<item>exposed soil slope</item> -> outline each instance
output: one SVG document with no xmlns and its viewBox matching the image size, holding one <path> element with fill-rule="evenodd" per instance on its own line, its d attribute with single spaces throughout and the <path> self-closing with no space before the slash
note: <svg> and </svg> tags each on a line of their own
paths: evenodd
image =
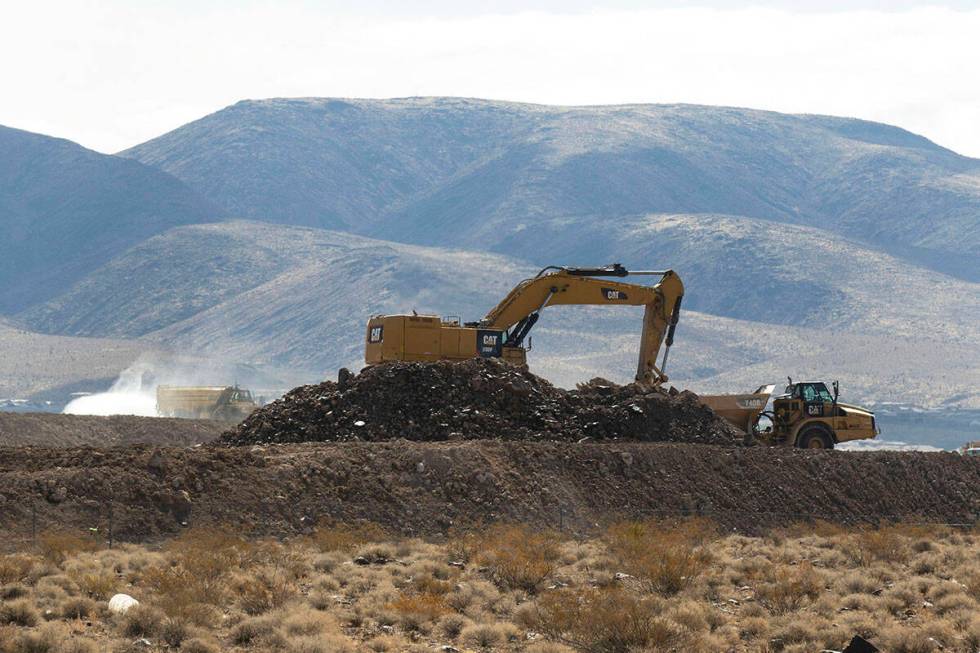
<svg viewBox="0 0 980 653">
<path fill-rule="evenodd" d="M 651 443 L 568 443 L 479 441 L 423 443 L 402 441 L 378 443 L 334 443 L 256 447 L 199 447 L 157 450 L 144 446 L 104 449 L 0 448 L 0 528 L 11 541 L 30 537 L 32 504 L 39 529 L 56 526 L 108 528 L 110 509 L 116 538 L 140 540 L 178 532 L 183 524 L 229 523 L 257 533 L 285 534 L 302 532 L 319 519 L 374 520 L 399 533 L 437 534 L 454 525 L 501 519 L 580 531 L 617 518 L 684 513 L 707 514 L 726 526 L 751 531 L 813 517 L 845 523 L 901 518 L 967 523 L 980 511 L 980 461 L 945 453 L 858 453 Z"/>
<path fill-rule="evenodd" d="M 139 443 L 169 446 L 184 446 L 213 441 L 221 432 L 229 427 L 229 423 L 216 421 L 126 416 L 122 415 L 109 417 L 53 414 L 49 413 L 18 413 L 0 412 L 0 446 L 78 447 L 82 446 L 105 447 Z"/>
<path fill-rule="evenodd" d="M 412 363 L 393 362 L 371 367 L 340 383 L 327 382 L 296 388 L 280 400 L 266 406 L 249 416 L 235 431 L 223 436 L 222 441 L 236 445 L 323 441 L 380 441 L 401 438 L 416 441 L 435 441 L 469 439 L 543 440 L 579 441 L 583 438 L 686 442 L 706 444 L 734 444 L 740 439 L 736 430 L 703 405 L 689 391 L 671 395 L 663 391 L 596 381 L 573 392 L 560 389 L 531 373 L 495 359 L 478 358 L 460 362 Z"/>
</svg>

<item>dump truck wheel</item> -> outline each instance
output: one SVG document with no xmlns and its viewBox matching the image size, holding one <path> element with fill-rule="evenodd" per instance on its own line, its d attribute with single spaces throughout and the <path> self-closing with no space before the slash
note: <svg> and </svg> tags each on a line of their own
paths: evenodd
<svg viewBox="0 0 980 653">
<path fill-rule="evenodd" d="M 797 440 L 797 447 L 807 449 L 834 449 L 834 444 L 833 439 L 825 429 L 818 427 L 811 427 L 804 430 L 799 436 Z"/>
</svg>

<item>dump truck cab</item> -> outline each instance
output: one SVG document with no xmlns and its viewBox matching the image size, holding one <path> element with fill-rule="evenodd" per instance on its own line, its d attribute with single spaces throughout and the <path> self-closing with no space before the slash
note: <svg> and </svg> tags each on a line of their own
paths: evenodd
<svg viewBox="0 0 980 653">
<path fill-rule="evenodd" d="M 790 378 L 784 393 L 773 398 L 773 409 L 770 418 L 772 423 L 768 430 L 761 431 L 760 435 L 775 442 L 813 449 L 829 449 L 840 443 L 853 440 L 874 438 L 879 432 L 873 412 L 865 408 L 838 402 L 839 386 L 835 381 L 832 392 L 824 382 L 794 382 Z"/>
</svg>

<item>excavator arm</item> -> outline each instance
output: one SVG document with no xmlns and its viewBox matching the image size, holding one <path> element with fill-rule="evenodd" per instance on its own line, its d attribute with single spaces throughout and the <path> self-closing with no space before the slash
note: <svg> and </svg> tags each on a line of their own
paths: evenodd
<svg viewBox="0 0 980 653">
<path fill-rule="evenodd" d="M 637 382 L 650 385 L 659 385 L 668 379 L 663 372 L 678 319 L 684 284 L 672 270 L 629 272 L 618 263 L 604 268 L 545 268 L 535 277 L 521 282 L 475 326 L 507 332 L 504 346 L 519 347 L 538 319 L 541 310 L 548 306 L 563 305 L 631 305 L 645 307 L 636 378 Z M 599 277 L 625 277 L 631 275 L 654 275 L 662 277 L 657 284 L 650 286 L 627 283 Z M 660 368 L 655 364 L 661 345 L 665 345 L 664 359 Z"/>
</svg>

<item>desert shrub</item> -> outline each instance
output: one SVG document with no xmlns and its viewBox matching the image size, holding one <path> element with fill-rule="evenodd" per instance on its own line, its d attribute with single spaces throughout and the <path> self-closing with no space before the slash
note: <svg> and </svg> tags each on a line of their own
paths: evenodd
<svg viewBox="0 0 980 653">
<path fill-rule="evenodd" d="M 399 637 L 391 636 L 379 636 L 368 640 L 365 644 L 366 648 L 374 653 L 394 653 L 403 651 L 407 648 L 407 644 L 405 640 Z"/>
<path fill-rule="evenodd" d="M 716 534 L 716 529 L 711 523 L 700 519 L 691 519 L 678 522 L 652 520 L 644 522 L 625 522 L 613 525 L 606 533 L 606 539 L 611 551 L 617 558 L 625 572 L 631 574 L 645 584 L 649 590 L 669 597 L 690 586 L 712 560 L 707 544 Z"/>
<path fill-rule="evenodd" d="M 480 563 L 486 566 L 495 584 L 506 590 L 522 590 L 534 594 L 539 587 L 553 572 L 560 555 L 560 540 L 556 534 L 547 531 L 533 530 L 527 527 L 510 525 L 499 525 L 490 529 L 485 533 L 478 559 Z"/>
<path fill-rule="evenodd" d="M 450 613 L 442 616 L 439 620 L 437 625 L 439 631 L 446 637 L 451 640 L 458 638 L 465 627 L 470 624 L 470 620 L 461 614 Z"/>
<path fill-rule="evenodd" d="M 980 617 L 973 616 L 962 628 L 964 644 L 968 651 L 980 651 Z"/>
<path fill-rule="evenodd" d="M 770 624 L 770 619 L 759 617 L 745 617 L 740 620 L 739 629 L 740 636 L 744 639 L 749 640 L 755 639 L 760 637 L 768 632 Z"/>
<path fill-rule="evenodd" d="M 448 593 L 454 589 L 454 583 L 448 580 L 442 580 L 430 575 L 417 576 L 412 578 L 412 589 L 416 592 L 423 594 L 444 595 Z"/>
<path fill-rule="evenodd" d="M 323 523 L 319 524 L 310 538 L 310 542 L 322 552 L 337 551 L 352 552 L 363 545 L 384 540 L 387 536 L 383 528 L 377 524 L 370 522 L 363 522 L 355 524 L 337 524 Z"/>
<path fill-rule="evenodd" d="M 322 573 L 330 573 L 344 560 L 338 554 L 337 552 L 329 552 L 315 557 L 313 563 L 313 569 Z"/>
<path fill-rule="evenodd" d="M 185 640 L 190 636 L 190 630 L 187 623 L 179 619 L 168 617 L 163 620 L 159 630 L 159 635 L 162 640 L 171 647 L 176 648 L 180 648 Z"/>
<path fill-rule="evenodd" d="M 461 637 L 464 642 L 470 646 L 481 649 L 492 649 L 498 647 L 506 640 L 506 636 L 503 630 L 498 627 L 498 624 L 473 624 L 465 628 L 461 633 Z"/>
<path fill-rule="evenodd" d="M 876 529 L 862 529 L 852 536 L 852 546 L 850 554 L 854 562 L 862 566 L 870 566 L 873 562 L 878 561 L 889 563 L 905 563 L 909 557 L 909 551 L 908 542 L 901 528 L 890 526 L 883 526 Z"/>
<path fill-rule="evenodd" d="M 91 535 L 87 535 L 77 532 L 62 530 L 48 530 L 41 533 L 38 537 L 38 544 L 40 552 L 44 559 L 56 565 L 61 565 L 67 558 L 80 552 L 95 551 L 99 546 Z"/>
<path fill-rule="evenodd" d="M 83 619 L 96 613 L 96 604 L 92 599 L 85 597 L 71 597 L 66 599 L 62 602 L 60 610 L 62 617 L 69 619 Z"/>
<path fill-rule="evenodd" d="M 120 631 L 124 636 L 134 638 L 147 638 L 154 637 L 160 630 L 164 617 L 163 613 L 155 607 L 139 604 L 126 611 L 120 619 Z"/>
<path fill-rule="evenodd" d="M 62 643 L 58 648 L 58 653 L 98 653 L 99 649 L 95 641 L 85 638 L 76 637 Z"/>
<path fill-rule="evenodd" d="M 201 638 L 192 638 L 184 641 L 180 647 L 181 653 L 220 653 L 221 649 L 217 644 Z"/>
<path fill-rule="evenodd" d="M 232 570 L 251 566 L 261 554 L 259 543 L 250 542 L 228 529 L 212 527 L 200 527 L 187 530 L 170 542 L 166 548 L 175 563 L 194 576 L 204 592 L 209 592 L 219 588 L 220 582 Z"/>
<path fill-rule="evenodd" d="M 965 587 L 966 592 L 977 601 L 980 601 L 980 569 L 971 569 L 961 579 Z"/>
<path fill-rule="evenodd" d="M 198 624 L 206 622 L 211 610 L 206 606 L 222 604 L 227 598 L 227 579 L 233 571 L 251 565 L 256 556 L 256 545 L 227 530 L 219 528 L 194 528 L 186 531 L 169 543 L 166 548 L 169 559 L 166 563 L 149 566 L 142 570 L 141 584 L 154 593 L 154 601 L 169 617 Z"/>
<path fill-rule="evenodd" d="M 795 567 L 781 567 L 777 568 L 771 581 L 760 586 L 757 591 L 757 598 L 772 614 L 783 614 L 798 610 L 807 599 L 812 600 L 818 597 L 822 591 L 824 586 L 821 578 L 809 563 L 805 562 Z"/>
<path fill-rule="evenodd" d="M 454 562 L 468 563 L 474 560 L 482 550 L 486 541 L 485 534 L 486 527 L 472 528 L 459 528 L 454 526 L 448 531 L 446 546 L 447 557 L 449 561 Z"/>
<path fill-rule="evenodd" d="M 281 626 L 287 636 L 306 636 L 318 634 L 324 631 L 335 623 L 331 617 L 320 612 L 304 607 L 290 605 L 283 609 L 284 616 L 281 622 Z"/>
<path fill-rule="evenodd" d="M 559 643 L 546 641 L 539 642 L 535 642 L 526 649 L 527 653 L 573 653 L 574 649 Z"/>
<path fill-rule="evenodd" d="M 911 543 L 911 548 L 913 552 L 920 553 L 929 552 L 934 550 L 935 546 L 932 540 L 928 539 L 919 539 Z"/>
<path fill-rule="evenodd" d="M 1 603 L 0 606 L 0 625 L 5 625 L 7 624 L 28 627 L 33 627 L 38 623 L 39 617 L 37 611 L 32 603 L 25 599 Z"/>
<path fill-rule="evenodd" d="M 169 617 L 186 620 L 198 624 L 205 624 L 210 603 L 221 601 L 228 593 L 214 586 L 212 594 L 204 590 L 207 583 L 198 583 L 196 578 L 180 565 L 161 565 L 149 568 L 143 573 L 142 586 L 154 592 L 154 602 Z"/>
<path fill-rule="evenodd" d="M 704 603 L 690 601 L 674 606 L 670 613 L 670 619 L 693 633 L 715 630 L 726 621 L 723 615 L 709 605 Z"/>
<path fill-rule="evenodd" d="M 785 644 L 808 644 L 815 645 L 822 642 L 828 631 L 829 623 L 821 619 L 805 613 L 793 615 L 793 618 L 774 630 L 773 637 L 780 640 Z M 817 650 L 823 647 L 815 646 L 813 648 Z"/>
<path fill-rule="evenodd" d="M 442 596 L 433 594 L 417 594 L 409 596 L 402 596 L 390 603 L 386 607 L 397 614 L 399 621 L 406 630 L 419 630 L 423 625 L 436 620 L 451 611 Z"/>
<path fill-rule="evenodd" d="M 12 554 L 0 556 L 0 584 L 17 583 L 25 580 L 37 560 L 31 556 L 20 554 Z"/>
<path fill-rule="evenodd" d="M 867 612 L 874 612 L 876 605 L 874 597 L 864 594 L 848 594 L 838 601 L 839 606 L 853 611 L 855 610 Z"/>
<path fill-rule="evenodd" d="M 244 620 L 235 626 L 230 633 L 230 638 L 232 643 L 239 646 L 250 646 L 254 644 L 273 639 L 277 634 L 281 637 L 275 620 L 268 617 L 258 617 Z"/>
<path fill-rule="evenodd" d="M 852 572 L 847 574 L 840 579 L 839 584 L 842 589 L 849 594 L 870 594 L 881 587 L 872 577 L 865 573 Z"/>
<path fill-rule="evenodd" d="M 68 575 L 82 593 L 91 598 L 97 600 L 106 600 L 114 594 L 118 583 L 118 579 L 114 574 L 103 571 L 91 573 L 72 573 Z"/>
<path fill-rule="evenodd" d="M 25 586 L 19 583 L 13 583 L 11 584 L 0 587 L 0 600 L 8 601 L 24 597 L 29 593 L 29 589 Z"/>
<path fill-rule="evenodd" d="M 22 630 L 11 637 L 9 643 L 5 644 L 6 651 L 10 653 L 54 653 L 59 650 L 60 645 L 68 636 L 64 628 L 58 624 L 47 624 L 36 630 Z M 1 639 L 0 644 L 4 644 Z"/>
<path fill-rule="evenodd" d="M 289 639 L 287 642 L 287 647 L 290 653 L 353 653 L 354 649 L 352 642 L 345 637 L 339 634 L 321 634 L 312 636 L 303 636 Z"/>
<path fill-rule="evenodd" d="M 234 587 L 240 607 L 247 615 L 258 615 L 281 606 L 295 595 L 295 589 L 290 581 L 284 577 L 280 570 L 276 569 L 262 568 L 255 571 L 251 574 L 238 580 Z"/>
<path fill-rule="evenodd" d="M 881 648 L 892 653 L 931 653 L 937 650 L 937 642 L 922 630 L 905 627 L 900 627 L 883 634 Z"/>
<path fill-rule="evenodd" d="M 601 590 L 590 588 L 549 592 L 537 601 L 537 612 L 534 625 L 536 630 L 552 640 L 566 644 L 583 651 L 595 653 L 627 653 L 631 650 L 665 648 L 680 642 L 681 635 L 677 627 L 659 615 L 662 606 L 655 598 L 638 596 L 621 589 L 609 589 Z"/>
<path fill-rule="evenodd" d="M 968 610 L 972 612 L 976 612 L 976 603 L 963 593 L 948 593 L 935 600 L 934 607 L 936 614 L 945 615 L 953 613 L 962 610 Z"/>
</svg>

